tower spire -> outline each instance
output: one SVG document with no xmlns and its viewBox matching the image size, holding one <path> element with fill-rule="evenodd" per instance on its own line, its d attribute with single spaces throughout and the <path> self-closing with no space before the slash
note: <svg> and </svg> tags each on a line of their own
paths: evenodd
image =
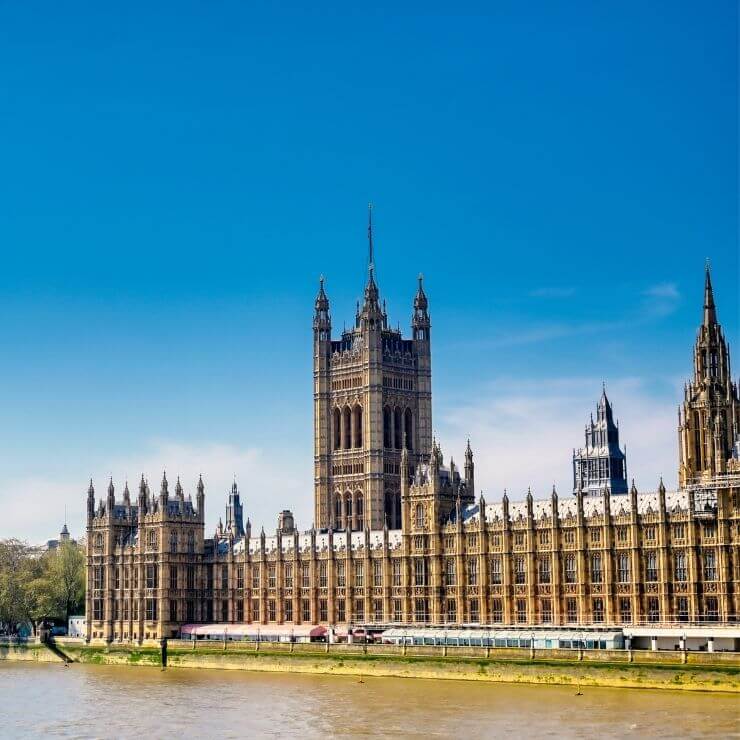
<svg viewBox="0 0 740 740">
<path fill-rule="evenodd" d="M 718 322 L 711 278 L 710 266 L 708 260 L 705 266 L 705 276 L 702 323 L 699 328 L 694 348 L 694 379 L 688 383 L 685 391 L 679 431 L 681 456 L 679 464 L 679 486 L 684 487 L 699 480 L 705 476 L 712 476 L 724 471 L 727 461 L 731 459 L 736 442 L 731 427 L 740 412 L 740 397 L 737 384 L 732 381 L 729 347 Z"/>
<path fill-rule="evenodd" d="M 707 327 L 717 324 L 717 318 L 710 273 L 710 266 L 708 258 L 707 260 L 705 270 L 705 279 L 703 325 Z"/>
<path fill-rule="evenodd" d="M 320 287 L 315 302 L 313 323 L 314 339 L 320 341 L 326 341 L 330 340 L 331 330 L 331 322 L 329 306 L 329 301 L 324 288 L 324 277 L 322 274 L 319 279 Z"/>
<path fill-rule="evenodd" d="M 372 204 L 368 204 L 368 274 L 364 294 L 364 300 L 362 308 L 357 317 L 357 325 L 368 326 L 379 329 L 386 328 L 386 318 L 379 301 L 379 291 L 375 280 L 374 271 L 374 251 L 372 233 Z"/>
</svg>

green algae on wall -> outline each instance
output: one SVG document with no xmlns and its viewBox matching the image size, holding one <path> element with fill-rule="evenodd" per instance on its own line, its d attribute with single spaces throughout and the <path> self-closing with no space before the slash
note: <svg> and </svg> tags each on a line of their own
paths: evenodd
<svg viewBox="0 0 740 740">
<path fill-rule="evenodd" d="M 170 650 L 168 660 L 169 667 L 208 668 L 277 672 L 291 672 L 348 675 L 391 676 L 482 681 L 620 687 L 670 688 L 688 690 L 740 692 L 740 682 L 737 669 L 709 668 L 698 670 L 694 667 L 662 666 L 630 664 L 543 662 L 468 659 L 455 657 L 439 658 L 370 655 L 288 654 L 281 652 L 227 651 L 210 649 L 205 651 Z"/>
<path fill-rule="evenodd" d="M 302 646 L 296 653 L 271 646 L 228 645 L 228 649 L 219 643 L 187 646 L 181 643 L 168 647 L 167 667 L 198 668 L 276 672 L 334 674 L 518 683 L 616 687 L 664 688 L 687 691 L 717 691 L 740 693 L 740 664 L 708 665 L 609 662 L 602 660 L 527 659 L 522 655 L 513 656 L 494 654 L 489 658 L 457 655 L 411 655 L 352 652 L 328 652 L 324 646 Z M 83 644 L 60 641 L 51 649 L 44 645 L 0 647 L 0 659 L 58 662 L 64 659 L 85 664 L 162 667 L 162 651 L 156 646 Z"/>
<path fill-rule="evenodd" d="M 42 644 L 30 643 L 32 644 L 22 644 L 0 645 L 0 660 L 28 662 L 62 663 L 63 659 L 52 651 L 46 646 Z"/>
</svg>

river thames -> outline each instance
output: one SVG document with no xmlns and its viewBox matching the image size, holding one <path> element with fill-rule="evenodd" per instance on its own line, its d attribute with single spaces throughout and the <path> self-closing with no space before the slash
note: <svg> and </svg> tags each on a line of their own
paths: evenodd
<svg viewBox="0 0 740 740">
<path fill-rule="evenodd" d="M 386 678 L 369 678 L 299 675 L 176 669 L 52 665 L 0 663 L 0 733 L 3 737 L 134 738 L 284 736 L 307 738 L 346 736 L 399 737 L 459 737 L 665 738 L 740 737 L 738 697 L 730 695 L 619 689 L 586 689 L 577 697 L 575 688 Z"/>
</svg>

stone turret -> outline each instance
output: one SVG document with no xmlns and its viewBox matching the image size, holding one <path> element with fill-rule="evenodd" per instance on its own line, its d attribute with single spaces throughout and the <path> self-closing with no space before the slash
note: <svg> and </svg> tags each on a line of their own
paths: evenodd
<svg viewBox="0 0 740 740">
<path fill-rule="evenodd" d="M 88 526 L 95 514 L 95 492 L 92 478 L 91 477 L 87 493 L 87 514 Z"/>
<path fill-rule="evenodd" d="M 160 511 L 166 514 L 169 496 L 168 487 L 168 482 L 166 477 L 166 473 L 163 473 L 163 476 L 160 489 L 159 502 Z"/>
<path fill-rule="evenodd" d="M 468 438 L 465 453 L 465 460 L 464 471 L 466 487 L 470 492 L 475 492 L 474 469 L 473 454 L 470 442 Z"/>
<path fill-rule="evenodd" d="M 106 507 L 106 511 L 109 517 L 112 517 L 115 504 L 115 491 L 113 481 L 111 476 L 109 483 L 107 492 Z"/>
<path fill-rule="evenodd" d="M 204 484 L 201 476 L 199 476 L 196 492 L 196 505 L 198 516 L 200 522 L 205 522 L 204 501 Z"/>
<path fill-rule="evenodd" d="M 423 276 L 420 274 L 418 278 L 418 287 L 414 302 L 414 309 L 412 321 L 412 331 L 414 340 L 420 342 L 428 342 L 430 338 L 430 330 L 431 324 L 428 309 L 428 300 L 423 287 Z"/>
<path fill-rule="evenodd" d="M 581 486 L 586 495 L 598 496 L 606 485 L 612 494 L 627 493 L 626 464 L 626 451 L 619 448 L 619 429 L 614 420 L 612 407 L 603 386 L 601 397 L 597 406 L 597 418 L 595 423 L 592 415 L 590 422 L 585 429 L 585 446 L 573 452 L 574 493 Z"/>
<path fill-rule="evenodd" d="M 314 341 L 319 342 L 331 341 L 331 328 L 330 307 L 329 300 L 324 289 L 324 279 L 321 275 L 319 291 L 315 301 L 314 319 L 313 323 L 314 333 Z"/>
<path fill-rule="evenodd" d="M 138 515 L 140 523 L 142 522 L 144 517 L 147 512 L 147 507 L 148 499 L 147 495 L 148 491 L 147 485 L 143 474 L 142 474 L 139 487 L 138 502 Z"/>
</svg>

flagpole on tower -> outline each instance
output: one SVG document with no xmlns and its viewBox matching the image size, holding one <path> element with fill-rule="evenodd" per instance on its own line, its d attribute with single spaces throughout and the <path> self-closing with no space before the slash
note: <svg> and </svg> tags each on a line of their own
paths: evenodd
<svg viewBox="0 0 740 740">
<path fill-rule="evenodd" d="M 369 254 L 368 259 L 369 269 L 372 274 L 374 271 L 374 254 L 373 250 L 372 227 L 372 203 L 368 203 L 368 242 Z"/>
</svg>

